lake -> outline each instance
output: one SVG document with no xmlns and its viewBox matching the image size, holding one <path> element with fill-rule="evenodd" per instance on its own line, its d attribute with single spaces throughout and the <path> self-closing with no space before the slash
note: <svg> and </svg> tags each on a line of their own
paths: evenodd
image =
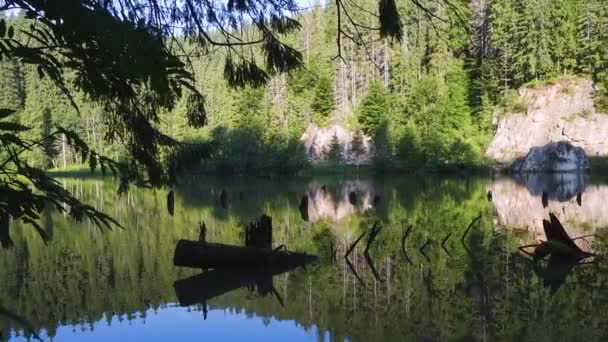
<svg viewBox="0 0 608 342">
<path fill-rule="evenodd" d="M 542 221 L 554 212 L 572 237 L 595 234 L 576 241 L 580 247 L 602 256 L 608 248 L 608 211 L 604 202 L 608 197 L 607 180 L 577 175 L 554 175 L 511 178 L 443 178 L 410 176 L 371 178 L 232 179 L 188 178 L 175 188 L 175 216 L 167 214 L 167 189 L 131 189 L 127 195 L 116 197 L 116 183 L 110 180 L 62 180 L 66 187 L 86 202 L 118 219 L 125 229 L 100 230 L 88 222 L 76 223 L 57 213 L 47 211 L 40 222 L 52 238 L 47 247 L 32 227 L 15 224 L 11 231 L 15 247 L 0 251 L 0 340 L 106 341 L 139 340 L 153 341 L 184 340 L 237 341 L 245 340 L 288 341 L 437 341 L 462 340 L 607 341 L 608 330 L 608 264 L 599 257 L 589 261 L 557 266 L 550 261 L 534 262 L 517 248 L 545 239 Z M 243 275 L 242 287 L 226 284 L 211 270 L 201 277 L 201 270 L 174 267 L 173 254 L 178 239 L 198 239 L 200 220 L 207 224 L 207 241 L 243 245 L 245 225 L 263 214 L 273 219 L 273 245 L 320 256 L 319 263 L 261 280 L 250 281 Z M 365 256 L 366 237 L 357 244 L 347 260 L 343 257 L 353 242 L 365 231 L 367 238 L 374 224 L 381 229 Z M 188 293 L 181 293 L 177 281 L 197 285 Z M 308 210 L 298 208 L 303 195 L 308 198 Z M 222 190 L 227 197 L 220 201 Z"/>
</svg>

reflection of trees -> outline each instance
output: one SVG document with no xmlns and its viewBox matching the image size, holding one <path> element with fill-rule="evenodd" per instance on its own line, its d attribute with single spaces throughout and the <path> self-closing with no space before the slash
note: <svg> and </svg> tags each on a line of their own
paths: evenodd
<svg viewBox="0 0 608 342">
<path fill-rule="evenodd" d="M 170 217 L 166 210 L 166 192 L 153 190 L 132 192 L 116 200 L 113 184 L 100 182 L 68 183 L 74 193 L 95 199 L 88 201 L 116 216 L 127 229 L 107 232 L 70 224 L 54 213 L 44 217 L 44 227 L 54 230 L 54 239 L 46 248 L 31 229 L 15 229 L 14 248 L 0 254 L 0 289 L 5 295 L 1 306 L 15 310 L 30 323 L 32 332 L 46 329 L 52 337 L 58 325 L 74 325 L 89 328 L 99 319 L 118 316 L 122 319 L 137 319 L 150 307 L 157 309 L 177 300 L 173 286 L 175 281 L 193 275 L 196 271 L 178 269 L 172 266 L 174 242 L 179 238 L 197 238 L 200 219 L 206 220 L 208 240 L 226 243 L 241 243 L 244 237 L 238 224 L 264 212 L 273 217 L 275 244 L 286 244 L 290 249 L 319 254 L 325 263 L 273 277 L 273 285 L 284 303 L 284 308 L 273 296 L 259 297 L 242 288 L 209 300 L 208 307 L 242 311 L 250 315 L 295 320 L 306 329 L 317 325 L 320 335 L 329 331 L 334 341 L 349 337 L 352 341 L 433 339 L 438 340 L 467 340 L 483 337 L 499 340 L 603 340 L 607 337 L 601 328 L 608 322 L 603 314 L 608 308 L 608 265 L 601 263 L 572 269 L 562 286 L 551 296 L 529 262 L 515 254 L 520 238 L 492 226 L 492 209 L 486 199 L 486 183 L 481 180 L 374 181 L 375 190 L 383 196 L 382 205 L 365 215 L 353 218 L 346 229 L 335 229 L 334 223 L 321 221 L 314 224 L 302 221 L 297 205 L 308 183 L 264 185 L 259 192 L 245 182 L 235 188 L 227 184 L 209 183 L 187 186 L 189 194 L 175 190 L 175 217 Z M 378 218 L 384 227 L 370 247 L 369 253 L 378 274 L 384 282 L 379 282 L 366 262 L 363 243 L 353 250 L 350 259 L 364 286 L 356 278 L 342 257 L 357 237 L 369 230 Z M 233 194 L 230 210 L 219 211 L 218 195 L 223 187 L 230 193 L 243 192 L 243 201 Z M 25 336 L 32 333 L 16 322 L 0 318 L 0 332 L 19 328 Z M 469 223 L 480 211 L 483 219 L 466 234 L 467 253 L 459 241 Z M 606 236 L 595 238 L 594 251 L 604 255 L 608 248 Z M 402 237 L 411 224 L 405 244 L 411 264 L 402 255 Z M 416 251 L 428 241 L 432 241 L 424 250 L 430 261 Z M 189 200 L 198 192 L 201 199 L 197 203 Z M 215 197 L 209 195 L 210 189 L 217 189 Z M 329 189 L 335 184 L 327 180 Z"/>
</svg>

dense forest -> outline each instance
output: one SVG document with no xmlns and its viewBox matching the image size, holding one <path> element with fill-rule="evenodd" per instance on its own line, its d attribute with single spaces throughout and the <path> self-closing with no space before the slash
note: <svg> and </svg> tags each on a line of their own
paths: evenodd
<svg viewBox="0 0 608 342">
<path fill-rule="evenodd" d="M 608 63 L 608 2 L 595 0 L 463 0 L 448 8 L 426 0 L 424 9 L 408 1 L 397 1 L 404 31 L 402 41 L 381 39 L 374 28 L 377 9 L 373 1 L 359 1 L 351 14 L 360 23 L 370 23 L 366 30 L 356 25 L 344 25 L 345 34 L 352 34 L 355 39 L 344 39 L 337 45 L 336 8 L 334 2 L 320 3 L 296 14 L 301 26 L 299 30 L 287 34 L 285 40 L 303 55 L 305 66 L 292 72 L 275 74 L 257 87 L 235 85 L 228 76 L 225 52 L 211 52 L 205 55 L 183 56 L 192 62 L 197 88 L 206 98 L 207 125 L 201 128 L 191 127 L 185 114 L 190 104 L 186 93 L 172 110 L 160 110 L 158 129 L 182 142 L 212 145 L 214 153 L 198 165 L 202 170 L 221 173 L 295 172 L 310 165 L 300 138 L 309 125 L 325 126 L 336 123 L 358 132 L 351 146 L 333 146 L 327 152 L 327 163 L 341 163 L 345 151 L 360 151 L 361 132 L 372 138 L 375 144 L 374 165 L 379 169 L 414 170 L 441 170 L 483 165 L 483 152 L 493 132 L 497 113 L 515 110 L 523 105 L 514 91 L 519 87 L 550 82 L 558 77 L 577 75 L 591 78 L 597 83 L 597 105 L 608 107 L 606 98 Z M 40 140 L 57 125 L 75 130 L 89 146 L 101 154 L 118 159 L 128 157 L 125 147 L 107 140 L 108 125 L 112 124 L 104 108 L 70 84 L 70 70 L 64 76 L 78 106 L 79 112 L 50 78 L 40 76 L 36 67 L 5 58 L 0 64 L 0 107 L 18 110 L 17 121 L 34 129 L 24 133 L 31 140 Z M 63 168 L 82 163 L 81 154 L 65 144 L 49 142 L 26 156 L 31 165 L 44 168 Z M 30 20 L 16 13 L 7 19 L 19 37 L 19 27 L 30 25 Z"/>
</svg>

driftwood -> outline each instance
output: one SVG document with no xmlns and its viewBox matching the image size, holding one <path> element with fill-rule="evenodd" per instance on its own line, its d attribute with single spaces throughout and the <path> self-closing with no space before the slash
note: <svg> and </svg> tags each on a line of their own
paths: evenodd
<svg viewBox="0 0 608 342">
<path fill-rule="evenodd" d="M 550 212 L 550 220 L 543 220 L 543 226 L 547 240 L 539 244 L 532 244 L 519 247 L 520 251 L 534 260 L 534 271 L 543 281 L 543 286 L 550 289 L 550 293 L 554 294 L 565 281 L 567 276 L 574 267 L 594 263 L 593 259 L 598 256 L 592 253 L 584 251 L 574 243 L 575 240 L 587 237 L 583 236 L 575 238 L 570 238 L 566 231 L 555 215 Z M 527 251 L 528 248 L 535 248 L 532 252 Z"/>
<path fill-rule="evenodd" d="M 550 213 L 550 220 L 543 220 L 543 227 L 547 240 L 539 244 L 532 244 L 519 247 L 520 251 L 536 260 L 541 260 L 548 256 L 552 258 L 556 257 L 560 259 L 571 259 L 577 261 L 596 256 L 595 254 L 584 251 L 574 242 L 575 240 L 587 237 L 587 236 L 578 237 L 573 239 L 567 233 L 565 229 L 557 218 L 553 213 Z M 528 248 L 535 248 L 531 253 L 527 251 Z M 560 262 L 565 260 L 556 260 Z"/>
<path fill-rule="evenodd" d="M 251 247 L 246 247 L 214 243 L 209 243 L 187 240 L 179 240 L 176 247 L 174 257 L 174 265 L 177 266 L 210 269 L 219 269 L 223 268 L 236 269 L 250 269 L 270 267 L 283 267 L 286 265 L 301 265 L 316 261 L 317 257 L 309 254 L 292 252 L 275 249 L 276 250 Z"/>
</svg>

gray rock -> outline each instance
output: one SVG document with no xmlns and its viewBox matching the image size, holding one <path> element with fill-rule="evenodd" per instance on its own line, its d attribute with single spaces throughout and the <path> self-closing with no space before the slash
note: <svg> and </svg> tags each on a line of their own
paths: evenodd
<svg viewBox="0 0 608 342">
<path fill-rule="evenodd" d="M 566 141 L 561 141 L 557 142 L 552 142 L 541 147 L 532 147 L 526 156 L 515 161 L 512 166 L 513 173 L 537 173 L 560 172 L 583 172 L 589 170 L 589 161 L 584 150 L 580 147 L 576 147 Z"/>
<path fill-rule="evenodd" d="M 502 163 L 508 163 L 525 155 L 532 147 L 545 145 L 550 142 L 561 141 L 567 141 L 575 146 L 582 147 L 589 156 L 595 156 L 608 155 L 608 114 L 597 112 L 593 100 L 595 89 L 593 82 L 589 80 L 579 79 L 560 81 L 553 85 L 536 88 L 522 88 L 519 92 L 520 98 L 528 104 L 527 111 L 519 113 L 510 113 L 499 118 L 494 137 L 486 153 L 491 158 Z"/>
<path fill-rule="evenodd" d="M 332 124 L 331 126 L 325 127 L 318 127 L 314 125 L 310 125 L 306 130 L 300 140 L 304 144 L 306 153 L 310 161 L 314 163 L 321 162 L 327 159 L 327 154 L 331 147 L 331 142 L 335 134 L 341 149 L 341 155 L 343 160 L 346 164 L 359 165 L 371 164 L 374 151 L 374 147 L 372 138 L 364 134 L 362 136 L 363 154 L 355 155 L 352 150 L 352 144 L 355 132 L 339 124 Z"/>
</svg>

